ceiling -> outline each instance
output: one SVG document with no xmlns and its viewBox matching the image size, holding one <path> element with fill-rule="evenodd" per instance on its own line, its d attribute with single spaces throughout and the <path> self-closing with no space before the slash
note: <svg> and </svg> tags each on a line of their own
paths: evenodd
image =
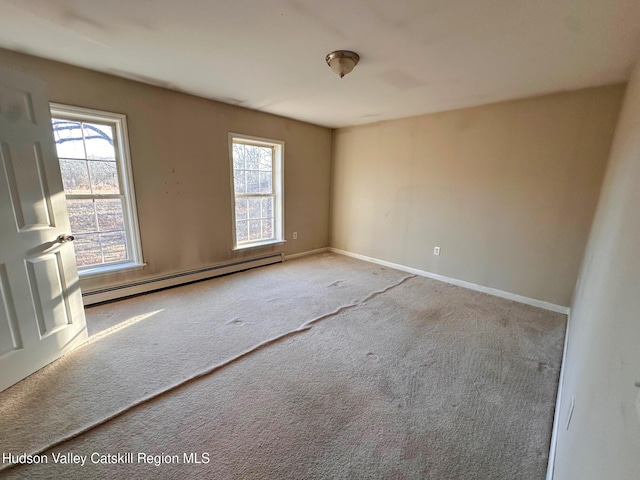
<svg viewBox="0 0 640 480">
<path fill-rule="evenodd" d="M 241 106 L 335 128 L 554 92 L 625 81 L 640 53 L 640 0 L 175 0 L 0 0 L 0 45 L 4 47 Z M 361 63 L 342 80 L 324 63 L 325 55 L 336 48 L 359 52 Z"/>
</svg>

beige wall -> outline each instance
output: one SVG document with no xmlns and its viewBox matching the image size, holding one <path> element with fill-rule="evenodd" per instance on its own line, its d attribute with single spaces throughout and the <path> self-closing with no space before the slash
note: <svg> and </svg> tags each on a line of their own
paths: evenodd
<svg viewBox="0 0 640 480">
<path fill-rule="evenodd" d="M 640 478 L 640 382 L 640 351 L 640 65 L 630 81 L 612 150 L 599 204 L 572 307 L 563 381 L 555 467 L 554 480 L 598 480 L 605 479 L 628 480 Z M 568 430 L 566 426 L 572 398 L 576 399 Z"/>
<path fill-rule="evenodd" d="M 148 265 L 144 270 L 83 281 L 82 288 L 89 289 L 218 264 L 242 256 L 252 256 L 271 251 L 282 251 L 288 255 L 328 246 L 331 151 L 332 133 L 330 129 L 228 105 L 177 92 L 0 49 L 0 63 L 40 77 L 47 83 L 50 101 L 126 114 L 128 125 L 143 254 Z M 282 247 L 267 247 L 239 253 L 232 253 L 232 218 L 228 137 L 229 131 L 285 141 L 285 224 L 287 243 Z M 298 240 L 292 240 L 292 231 L 298 231 Z"/>
<path fill-rule="evenodd" d="M 569 305 L 594 212 L 624 89 L 622 84 L 427 115 L 334 131 L 332 215 L 331 245 L 336 248 L 564 306 Z M 432 255 L 434 246 L 441 246 L 441 257 Z"/>
<path fill-rule="evenodd" d="M 337 130 L 333 134 L 333 175 L 331 179 L 332 131 L 323 128 L 0 49 L 0 63 L 44 78 L 52 101 L 127 114 L 145 269 L 82 281 L 86 290 L 218 264 L 239 257 L 275 251 L 291 254 L 330 246 L 561 305 L 569 305 L 594 210 L 624 86 L 609 86 Z M 231 203 L 227 135 L 230 131 L 286 141 L 285 176 L 285 223 L 287 243 L 282 247 L 268 247 L 238 254 L 231 251 Z M 440 257 L 431 255 L 435 244 L 443 249 Z M 332 234 L 329 239 L 329 205 L 331 200 Z M 299 240 L 291 240 L 293 230 L 298 232 Z"/>
</svg>

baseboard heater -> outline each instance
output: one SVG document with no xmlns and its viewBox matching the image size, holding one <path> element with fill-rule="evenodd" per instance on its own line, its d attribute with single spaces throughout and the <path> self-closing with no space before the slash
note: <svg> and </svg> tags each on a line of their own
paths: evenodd
<svg viewBox="0 0 640 480">
<path fill-rule="evenodd" d="M 84 306 L 100 303 L 144 293 L 205 279 L 242 271 L 254 268 L 283 262 L 284 258 L 281 253 L 277 253 L 248 259 L 244 259 L 209 267 L 154 278 L 106 288 L 82 292 Z"/>
</svg>

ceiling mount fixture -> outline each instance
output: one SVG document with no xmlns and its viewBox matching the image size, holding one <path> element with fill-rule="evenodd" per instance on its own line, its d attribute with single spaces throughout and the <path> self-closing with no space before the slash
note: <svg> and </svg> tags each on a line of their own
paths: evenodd
<svg viewBox="0 0 640 480">
<path fill-rule="evenodd" d="M 342 78 L 343 77 L 352 71 L 359 61 L 360 57 L 357 53 L 351 51 L 339 50 L 330 53 L 327 55 L 325 60 L 332 70 Z"/>
</svg>

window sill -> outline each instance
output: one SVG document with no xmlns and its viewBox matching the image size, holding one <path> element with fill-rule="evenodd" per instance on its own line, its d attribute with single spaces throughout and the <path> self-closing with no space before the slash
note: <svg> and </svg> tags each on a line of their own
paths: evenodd
<svg viewBox="0 0 640 480">
<path fill-rule="evenodd" d="M 239 245 L 233 248 L 232 251 L 237 251 L 244 250 L 261 247 L 274 245 L 278 245 L 285 244 L 287 240 L 267 240 L 269 241 L 255 242 L 247 244 Z"/>
<path fill-rule="evenodd" d="M 82 279 L 92 278 L 112 274 L 138 270 L 145 267 L 146 263 L 127 262 L 127 263 L 116 264 L 104 266 L 89 268 L 81 270 L 78 270 L 79 277 Z"/>
</svg>

